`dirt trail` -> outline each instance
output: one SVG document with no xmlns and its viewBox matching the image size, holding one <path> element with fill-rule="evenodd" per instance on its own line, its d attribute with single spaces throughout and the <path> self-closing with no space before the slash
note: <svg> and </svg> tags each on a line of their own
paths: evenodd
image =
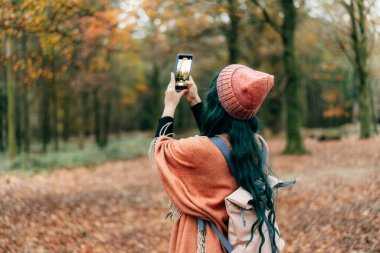
<svg viewBox="0 0 380 253">
<path fill-rule="evenodd" d="M 0 252 L 55 252 L 167 252 L 171 223 L 164 220 L 167 208 L 167 199 L 156 174 L 150 167 L 148 159 L 144 157 L 137 160 L 107 163 L 91 168 L 78 168 L 67 170 L 58 170 L 46 175 L 36 175 L 32 177 L 24 177 L 13 175 L 0 175 Z M 380 252 L 380 176 L 380 137 L 370 140 L 358 140 L 352 137 L 339 141 L 323 142 L 307 139 L 306 145 L 311 154 L 300 156 L 287 156 L 279 154 L 286 143 L 280 140 L 269 141 L 272 167 L 282 179 L 303 178 L 300 183 L 287 189 L 282 189 L 278 197 L 278 220 L 281 231 L 287 243 L 286 252 Z"/>
</svg>

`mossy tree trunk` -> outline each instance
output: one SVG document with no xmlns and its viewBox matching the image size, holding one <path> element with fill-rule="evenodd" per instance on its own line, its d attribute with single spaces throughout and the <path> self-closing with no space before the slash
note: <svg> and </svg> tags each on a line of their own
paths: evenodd
<svg viewBox="0 0 380 253">
<path fill-rule="evenodd" d="M 285 95 L 287 112 L 287 144 L 285 149 L 285 153 L 305 153 L 301 132 L 302 122 L 301 97 L 301 89 L 296 58 L 295 53 L 295 43 L 294 39 L 295 35 L 297 20 L 297 12 L 293 0 L 282 0 L 281 3 L 284 14 L 284 18 L 281 33 L 282 40 L 284 49 L 283 54 L 284 68 L 286 75 Z"/>
<path fill-rule="evenodd" d="M 350 36 L 352 43 L 353 58 L 351 58 L 346 47 L 341 43 L 339 44 L 352 64 L 357 75 L 358 80 L 359 102 L 360 111 L 359 115 L 360 127 L 360 138 L 368 138 L 372 136 L 374 132 L 373 122 L 371 119 L 373 115 L 370 100 L 370 90 L 368 78 L 367 65 L 368 55 L 367 42 L 366 12 L 363 0 L 350 0 L 348 3 L 343 1 L 341 3 L 349 15 L 350 19 L 351 32 Z"/>
<path fill-rule="evenodd" d="M 368 138 L 372 136 L 374 131 L 373 128 L 371 117 L 370 97 L 368 83 L 367 75 L 364 73 L 360 74 L 359 75 L 359 91 L 360 95 L 359 100 L 360 112 L 359 116 L 360 126 L 360 137 L 363 138 Z"/>
<path fill-rule="evenodd" d="M 351 22 L 353 22 L 353 28 L 355 27 L 354 22 L 358 22 L 359 30 L 359 39 L 355 42 L 359 45 L 357 45 L 355 51 L 355 58 L 357 63 L 357 67 L 359 76 L 360 111 L 360 121 L 361 125 L 360 138 L 368 138 L 373 135 L 374 129 L 371 120 L 371 115 L 372 117 L 370 102 L 369 86 L 367 68 L 367 60 L 368 56 L 367 49 L 366 24 L 366 19 L 364 11 L 364 0 L 357 0 L 357 5 L 359 16 L 358 20 L 351 16 Z M 353 0 L 351 1 L 353 4 Z M 351 5 L 354 6 L 354 4 Z"/>
<path fill-rule="evenodd" d="M 301 85 L 298 74 L 299 72 L 296 59 L 295 50 L 295 34 L 298 20 L 297 17 L 297 8 L 295 7 L 294 0 L 280 0 L 280 2 L 284 16 L 281 25 L 277 23 L 277 19 L 271 16 L 265 6 L 261 4 L 258 0 L 251 0 L 261 11 L 264 19 L 263 21 L 272 27 L 281 37 L 283 45 L 283 59 L 286 82 L 285 91 L 285 97 L 287 116 L 286 114 L 287 126 L 287 144 L 284 152 L 291 154 L 300 154 L 305 153 L 302 134 L 301 135 L 302 120 Z"/>
</svg>

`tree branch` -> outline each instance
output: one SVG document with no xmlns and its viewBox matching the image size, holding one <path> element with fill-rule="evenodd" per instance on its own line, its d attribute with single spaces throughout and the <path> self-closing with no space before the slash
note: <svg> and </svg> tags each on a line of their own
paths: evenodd
<svg viewBox="0 0 380 253">
<path fill-rule="evenodd" d="M 373 28 L 373 30 L 371 32 L 370 42 L 368 43 L 368 47 L 367 52 L 368 56 L 372 55 L 373 52 L 375 48 L 376 43 L 376 39 L 375 35 L 376 31 L 375 28 L 376 30 L 376 25 L 375 20 L 371 19 L 369 19 L 369 21 L 371 24 Z"/>
<path fill-rule="evenodd" d="M 338 43 L 339 47 L 347 58 L 352 65 L 354 67 L 355 67 L 355 63 L 353 58 L 352 58 L 348 52 L 347 48 L 346 47 L 342 41 L 336 33 L 335 37 Z"/>
<path fill-rule="evenodd" d="M 267 10 L 257 1 L 259 0 L 251 0 L 252 3 L 258 7 L 261 11 L 264 18 L 264 22 L 265 22 L 271 26 L 275 31 L 281 34 L 281 30 L 280 25 L 276 24 L 278 23 L 274 21 L 274 20 L 269 14 Z"/>
</svg>

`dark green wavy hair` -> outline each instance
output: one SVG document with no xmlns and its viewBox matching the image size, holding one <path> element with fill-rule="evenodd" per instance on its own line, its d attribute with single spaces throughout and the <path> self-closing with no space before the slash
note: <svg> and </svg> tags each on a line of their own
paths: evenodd
<svg viewBox="0 0 380 253">
<path fill-rule="evenodd" d="M 250 193 L 254 197 L 249 203 L 253 205 L 254 210 L 257 214 L 257 219 L 251 228 L 251 237 L 247 245 L 253 240 L 253 234 L 257 228 L 261 237 L 260 252 L 265 241 L 263 230 L 263 226 L 265 223 L 265 210 L 269 211 L 268 219 L 269 225 L 273 230 L 271 241 L 277 252 L 277 246 L 275 242 L 275 233 L 279 233 L 274 225 L 276 217 L 275 212 L 275 208 L 273 200 L 273 192 L 268 182 L 268 177 L 260 165 L 262 161 L 261 149 L 256 141 L 255 134 L 258 130 L 259 123 L 256 117 L 246 120 L 239 120 L 229 116 L 222 107 L 218 98 L 216 85 L 219 74 L 213 77 L 207 96 L 205 109 L 203 113 L 203 124 L 201 128 L 201 135 L 211 137 L 220 134 L 227 133 L 233 148 L 232 153 L 232 159 L 235 166 L 235 170 L 230 169 L 238 184 Z M 261 184 L 256 183 L 261 181 Z"/>
</svg>

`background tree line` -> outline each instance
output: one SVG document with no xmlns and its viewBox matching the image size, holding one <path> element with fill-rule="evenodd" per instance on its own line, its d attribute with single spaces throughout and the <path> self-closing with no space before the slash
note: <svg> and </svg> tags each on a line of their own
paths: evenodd
<svg viewBox="0 0 380 253">
<path fill-rule="evenodd" d="M 286 131 L 288 143 L 285 151 L 289 153 L 301 153 L 305 151 L 301 128 L 336 127 L 348 123 L 360 122 L 360 136 L 365 139 L 376 133 L 379 114 L 379 77 L 376 71 L 379 67 L 379 4 L 374 1 L 346 0 L 329 2 L 319 1 L 316 7 L 306 1 L 282 0 L 263 1 L 253 0 L 229 0 L 207 1 L 180 0 L 134 1 L 89 0 L 57 1 L 30 0 L 12 1 L 0 0 L 0 152 L 8 152 L 8 156 L 12 157 L 21 152 L 45 152 L 49 148 L 58 150 L 62 141 L 77 140 L 80 146 L 85 138 L 93 138 L 100 148 L 106 146 L 110 134 L 118 135 L 124 132 L 135 130 L 150 130 L 154 128 L 162 108 L 162 95 L 174 65 L 175 55 L 179 52 L 191 52 L 194 56 L 192 74 L 202 94 L 207 90 L 211 77 L 226 65 L 232 63 L 241 63 L 275 75 L 276 83 L 258 116 L 262 123 L 274 133 Z M 183 131 L 196 127 L 187 104 L 181 103 L 175 119 L 176 128 Z"/>
</svg>

